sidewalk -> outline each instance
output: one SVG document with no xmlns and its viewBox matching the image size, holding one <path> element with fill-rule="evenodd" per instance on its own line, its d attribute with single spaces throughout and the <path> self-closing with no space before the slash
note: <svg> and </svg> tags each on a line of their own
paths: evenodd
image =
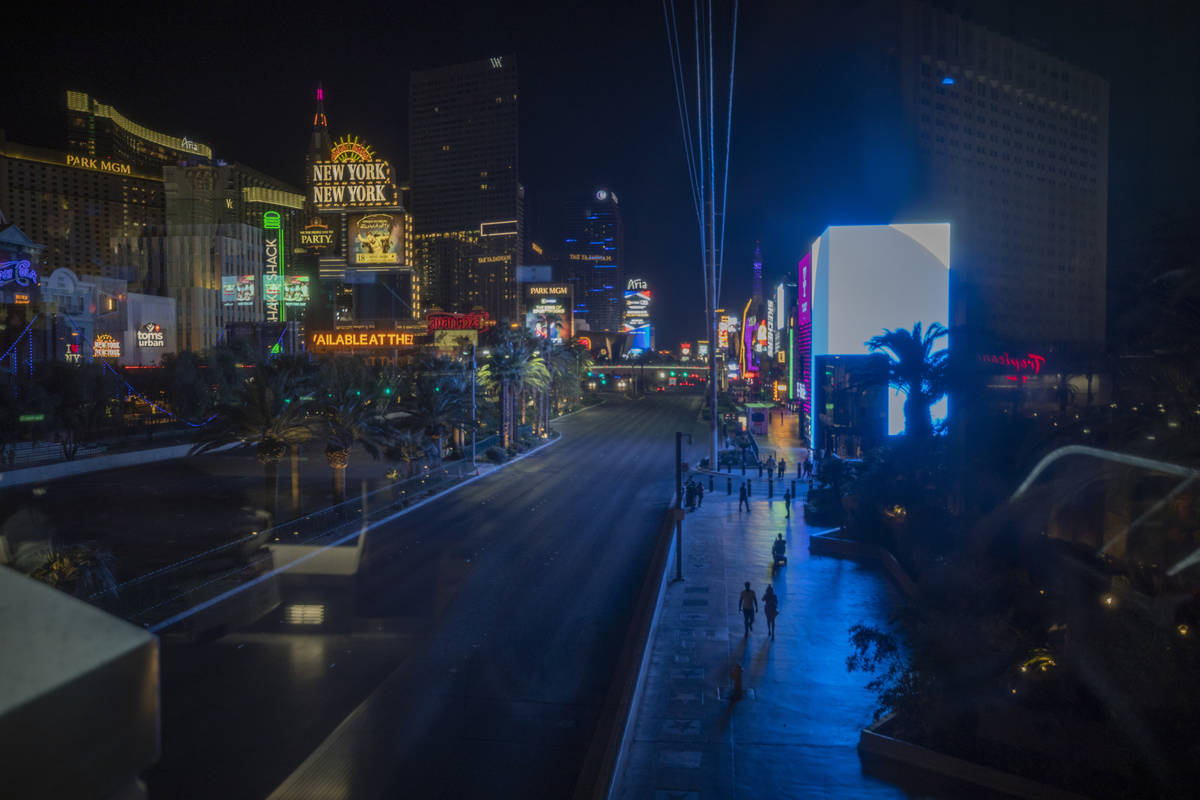
<svg viewBox="0 0 1200 800">
<path fill-rule="evenodd" d="M 684 582 L 669 584 L 650 642 L 650 665 L 639 704 L 633 709 L 632 736 L 622 774 L 615 777 L 613 797 L 623 800 L 697 800 L 701 798 L 903 798 L 904 790 L 864 775 L 856 749 L 860 728 L 871 722 L 875 699 L 863 687 L 868 677 L 847 673 L 848 627 L 860 621 L 883 622 L 899 594 L 880 570 L 851 561 L 810 555 L 801 501 L 794 504 L 790 523 L 781 500 L 783 489 L 791 487 L 797 450 L 794 414 L 775 418 L 760 444 L 763 454 L 785 455 L 789 474 L 769 502 L 766 479 L 753 474 L 752 513 L 737 512 L 740 469 L 733 472 L 733 494 L 726 495 L 725 477 L 717 478 L 701 509 L 688 515 L 683 527 Z M 747 579 L 760 599 L 769 582 L 780 597 L 775 641 L 768 640 L 761 605 L 753 632 L 745 638 L 737 598 Z M 776 534 L 783 532 L 788 543 L 789 564 L 772 573 L 770 547 Z M 735 662 L 743 665 L 745 697 L 731 703 L 729 669 Z"/>
</svg>

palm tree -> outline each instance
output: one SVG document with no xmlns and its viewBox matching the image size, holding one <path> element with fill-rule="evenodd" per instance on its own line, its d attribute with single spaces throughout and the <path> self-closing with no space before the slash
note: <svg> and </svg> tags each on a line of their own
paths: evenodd
<svg viewBox="0 0 1200 800">
<path fill-rule="evenodd" d="M 542 388 L 549 382 L 549 374 L 544 360 L 537 352 L 536 346 L 529 336 L 519 333 L 507 334 L 491 349 L 491 353 L 479 371 L 480 381 L 498 391 L 500 399 L 502 441 L 505 448 L 511 446 L 516 434 L 516 398 L 525 392 Z"/>
<path fill-rule="evenodd" d="M 318 385 L 319 369 L 307 354 L 301 355 L 281 355 L 271 358 L 268 364 L 278 381 L 280 390 L 285 396 L 286 402 L 302 404 L 310 402 Z M 292 503 L 293 512 L 299 513 L 301 500 L 300 485 L 300 449 L 304 441 L 297 440 L 290 443 L 290 456 Z"/>
<path fill-rule="evenodd" d="M 317 404 L 314 412 L 322 427 L 326 443 L 325 452 L 327 462 L 332 471 L 332 486 L 334 503 L 340 502 L 345 497 L 345 475 L 353 445 L 358 442 L 373 458 L 378 459 L 382 448 L 386 446 L 392 437 L 391 427 L 386 417 L 384 404 L 375 402 L 369 395 L 364 397 L 361 389 L 345 389 L 342 393 L 325 399 Z"/>
<path fill-rule="evenodd" d="M 919 321 L 911 331 L 900 329 L 893 330 L 885 329 L 883 334 L 872 337 L 866 343 L 872 352 L 882 352 L 889 357 L 888 372 L 888 383 L 906 395 L 904 406 L 905 432 L 908 437 L 921 438 L 931 436 L 933 431 L 930 407 L 946 394 L 946 374 L 949 350 L 943 349 L 935 352 L 934 347 L 938 340 L 948 335 L 947 328 L 935 322 L 923 334 L 922 325 Z"/>
<path fill-rule="evenodd" d="M 258 365 L 251 376 L 245 379 L 233 402 L 222 404 L 214 421 L 200 430 L 196 442 L 189 452 L 198 454 L 236 443 L 256 447 L 256 455 L 263 468 L 266 503 L 273 523 L 277 513 L 277 465 L 289 446 L 307 441 L 313 436 L 314 420 L 307 412 L 303 404 L 290 397 L 280 376 L 265 365 Z"/>
</svg>

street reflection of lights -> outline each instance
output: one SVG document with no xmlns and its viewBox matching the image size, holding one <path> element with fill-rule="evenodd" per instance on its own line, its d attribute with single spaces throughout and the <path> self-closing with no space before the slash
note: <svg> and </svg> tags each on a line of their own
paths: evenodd
<svg viewBox="0 0 1200 800">
<path fill-rule="evenodd" d="M 1147 440 L 1152 441 L 1156 440 L 1156 436 L 1154 435 L 1147 435 L 1146 438 Z"/>
<path fill-rule="evenodd" d="M 290 604 L 284 607 L 284 623 L 295 625 L 320 625 L 324 623 L 325 606 L 321 604 Z"/>
<path fill-rule="evenodd" d="M 1172 420 L 1173 421 L 1168 421 L 1167 426 L 1170 428 L 1178 428 L 1179 426 L 1179 422 Z"/>
</svg>

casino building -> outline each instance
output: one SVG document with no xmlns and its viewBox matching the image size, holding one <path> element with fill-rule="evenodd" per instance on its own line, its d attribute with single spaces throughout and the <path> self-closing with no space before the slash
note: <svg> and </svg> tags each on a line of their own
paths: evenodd
<svg viewBox="0 0 1200 800">
<path fill-rule="evenodd" d="M 299 263 L 313 265 L 320 280 L 321 296 L 315 303 L 314 316 L 325 327 L 373 322 L 409 321 L 419 319 L 422 309 L 422 286 L 414 270 L 412 218 L 407 211 L 390 162 L 377 157 L 370 145 L 350 135 L 334 141 L 329 132 L 324 107 L 324 88 L 318 85 L 312 133 L 306 160 L 306 195 L 297 238 Z"/>
<path fill-rule="evenodd" d="M 145 128 L 83 93 L 66 93 L 66 151 L 9 143 L 0 131 L 0 206 L 13 224 L 42 247 L 36 268 L 44 278 L 65 269 L 83 289 L 119 280 L 122 289 L 108 291 L 109 296 L 142 295 L 171 299 L 174 307 L 149 311 L 153 325 L 170 327 L 163 339 L 182 350 L 202 351 L 218 342 L 229 322 L 263 324 L 295 321 L 308 299 L 309 276 L 288 272 L 298 240 L 304 196 L 292 187 L 248 167 L 215 160 L 209 145 Z M 143 355 L 149 356 L 162 348 L 148 347 Z"/>
<path fill-rule="evenodd" d="M 160 167 L 172 165 L 194 166 L 213 163 L 212 151 L 209 146 L 186 137 L 176 137 L 155 131 L 129 120 L 112 107 L 99 102 L 85 93 L 68 90 L 66 94 L 67 114 L 67 151 L 76 156 L 117 162 L 153 173 Z"/>
<path fill-rule="evenodd" d="M 575 199 L 568 203 L 561 272 L 574 287 L 575 315 L 581 330 L 617 332 L 622 330 L 625 291 L 623 224 L 617 195 L 601 187 L 583 199 Z"/>
<path fill-rule="evenodd" d="M 161 226 L 165 220 L 165 199 L 161 167 L 155 171 L 135 167 L 130 163 L 8 142 L 0 131 L 0 209 L 33 240 L 45 246 L 41 262 L 44 269 L 70 268 L 82 273 L 105 275 L 123 266 L 113 245 L 125 237 L 138 235 L 149 226 Z"/>
<path fill-rule="evenodd" d="M 411 202 L 416 238 L 415 251 L 429 307 L 465 312 L 481 306 L 497 319 L 515 319 L 518 301 L 515 271 L 524 253 L 524 191 L 519 178 L 518 72 L 515 55 L 502 55 L 483 60 L 411 73 L 409 98 Z"/>
</svg>

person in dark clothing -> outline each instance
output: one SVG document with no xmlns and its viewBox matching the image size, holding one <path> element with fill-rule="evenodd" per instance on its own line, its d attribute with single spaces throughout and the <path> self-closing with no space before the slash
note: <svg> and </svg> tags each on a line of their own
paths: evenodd
<svg viewBox="0 0 1200 800">
<path fill-rule="evenodd" d="M 785 508 L 785 517 L 790 518 L 792 499 L 790 492 L 790 490 L 785 490 L 783 497 Z"/>
<path fill-rule="evenodd" d="M 698 481 L 696 484 L 696 492 L 697 508 L 702 507 L 704 491 L 703 483 Z"/>
<path fill-rule="evenodd" d="M 696 498 L 696 485 L 694 481 L 689 480 L 685 487 L 685 504 L 688 510 L 691 511 L 695 510 Z"/>
<path fill-rule="evenodd" d="M 758 477 L 761 479 L 763 475 L 764 466 L 761 460 L 758 464 Z"/>
<path fill-rule="evenodd" d="M 754 618 L 758 608 L 757 597 L 750 587 L 748 580 L 745 584 L 745 589 L 741 592 L 739 600 L 739 607 L 743 614 L 745 627 L 745 635 L 749 634 L 753 628 Z"/>
<path fill-rule="evenodd" d="M 747 498 L 752 497 L 752 483 L 749 479 L 746 482 Z"/>
<path fill-rule="evenodd" d="M 786 463 L 785 459 L 781 457 L 778 462 L 778 479 L 782 480 L 785 473 Z"/>
<path fill-rule="evenodd" d="M 747 487 L 746 484 L 742 484 L 739 489 L 739 513 L 742 509 L 743 505 L 748 513 L 750 510 L 748 499 Z"/>
<path fill-rule="evenodd" d="M 773 640 L 775 637 L 775 620 L 778 614 L 778 597 L 775 593 L 772 586 L 768 585 L 763 596 L 763 607 L 767 623 L 767 630 L 769 638 Z"/>
</svg>

